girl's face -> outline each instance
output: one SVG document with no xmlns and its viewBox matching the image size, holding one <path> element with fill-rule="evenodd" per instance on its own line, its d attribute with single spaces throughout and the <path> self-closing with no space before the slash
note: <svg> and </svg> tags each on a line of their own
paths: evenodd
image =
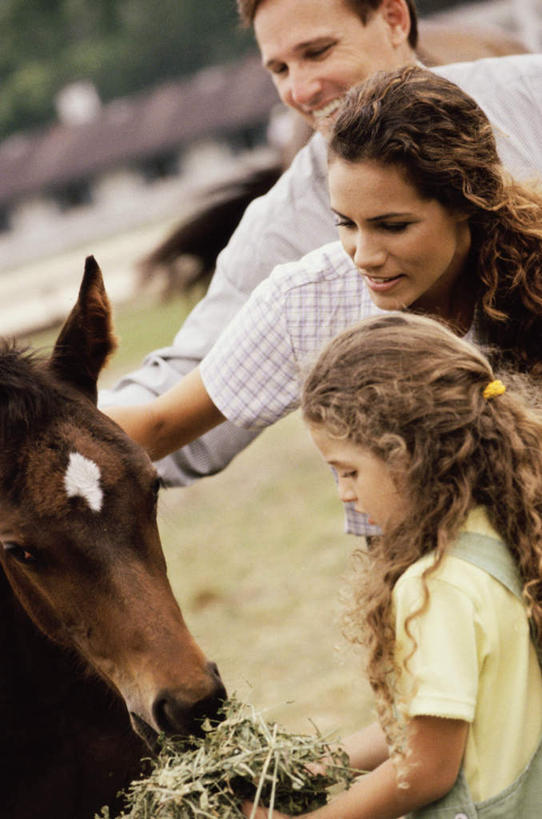
<svg viewBox="0 0 542 819">
<path fill-rule="evenodd" d="M 367 514 L 371 523 L 377 524 L 384 532 L 390 523 L 398 523 L 407 513 L 406 499 L 399 489 L 386 462 L 373 454 L 367 449 L 348 440 L 332 438 L 322 425 L 310 425 L 309 430 L 313 441 L 327 463 L 336 471 L 338 482 L 338 495 L 343 502 L 352 502 L 356 511 Z"/>
<path fill-rule="evenodd" d="M 470 305 L 472 295 L 455 287 L 465 269 L 471 242 L 470 228 L 466 216 L 451 212 L 435 200 L 423 199 L 398 168 L 369 160 L 352 163 L 333 157 L 329 167 L 329 184 L 332 208 L 335 214 L 341 242 L 366 282 L 373 301 L 380 309 L 391 310 L 415 308 L 453 320 L 463 314 L 465 301 Z"/>
</svg>

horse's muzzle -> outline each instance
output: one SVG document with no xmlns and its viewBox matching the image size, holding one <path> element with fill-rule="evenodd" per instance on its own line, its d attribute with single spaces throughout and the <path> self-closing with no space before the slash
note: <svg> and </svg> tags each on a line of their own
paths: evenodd
<svg viewBox="0 0 542 819">
<path fill-rule="evenodd" d="M 211 682 L 211 689 L 206 696 L 194 702 L 188 702 L 185 696 L 177 690 L 164 689 L 158 693 L 152 705 L 152 715 L 155 728 L 151 726 L 137 714 L 131 714 L 132 722 L 135 729 L 150 746 L 154 746 L 157 738 L 156 727 L 160 732 L 170 736 L 186 737 L 191 736 L 200 736 L 202 732 L 201 724 L 206 719 L 218 721 L 220 709 L 227 697 L 227 693 L 219 674 L 217 666 L 213 663 L 209 663 L 207 668 Z"/>
</svg>

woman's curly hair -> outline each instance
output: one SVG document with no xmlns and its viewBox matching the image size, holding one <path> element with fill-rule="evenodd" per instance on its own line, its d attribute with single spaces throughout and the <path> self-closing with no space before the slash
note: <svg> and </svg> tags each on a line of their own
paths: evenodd
<svg viewBox="0 0 542 819">
<path fill-rule="evenodd" d="M 334 126 L 329 152 L 331 163 L 336 158 L 352 163 L 369 160 L 398 167 L 423 198 L 436 200 L 452 212 L 466 214 L 471 228 L 472 242 L 470 257 L 472 295 L 478 332 L 498 354 L 501 361 L 537 375 L 542 375 L 542 195 L 534 189 L 514 181 L 505 171 L 498 156 L 493 130 L 485 114 L 472 98 L 450 81 L 417 65 L 388 72 L 380 72 L 347 94 Z"/>
<path fill-rule="evenodd" d="M 325 348 L 304 383 L 301 408 L 306 422 L 324 429 L 331 436 L 358 444 L 385 461 L 398 483 L 409 510 L 407 519 L 392 524 L 361 557 L 366 564 L 354 591 L 355 603 L 348 617 L 348 636 L 366 648 L 368 673 L 383 726 L 393 747 L 401 733 L 392 714 L 395 630 L 392 614 L 392 594 L 394 585 L 407 568 L 424 555 L 434 551 L 436 560 L 423 577 L 435 570 L 471 510 L 480 504 L 486 508 L 491 524 L 507 544 L 519 567 L 527 610 L 538 633 L 542 634 L 542 419 L 512 388 L 495 398 L 484 398 L 484 388 L 496 377 L 485 355 L 435 320 L 406 313 L 393 312 L 366 320 L 338 336 Z M 501 376 L 509 383 L 524 380 L 511 374 Z M 425 585 L 425 603 L 408 621 L 424 610 L 429 596 Z"/>
</svg>

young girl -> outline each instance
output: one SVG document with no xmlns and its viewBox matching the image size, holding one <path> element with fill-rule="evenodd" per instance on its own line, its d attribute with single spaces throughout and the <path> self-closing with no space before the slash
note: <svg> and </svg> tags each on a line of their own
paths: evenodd
<svg viewBox="0 0 542 819">
<path fill-rule="evenodd" d="M 542 813 L 542 682 L 534 636 L 542 630 L 542 421 L 498 379 L 484 356 L 435 320 L 399 313 L 368 319 L 339 336 L 324 350 L 305 382 L 301 409 L 317 447 L 338 475 L 340 499 L 352 502 L 381 526 L 382 534 L 363 557 L 355 606 L 349 616 L 349 633 L 367 649 L 367 672 L 376 697 L 379 723 L 345 742 L 353 767 L 372 771 L 325 807 L 308 815 L 323 819 L 388 819 L 412 812 L 415 817 L 533 819 Z"/>
</svg>

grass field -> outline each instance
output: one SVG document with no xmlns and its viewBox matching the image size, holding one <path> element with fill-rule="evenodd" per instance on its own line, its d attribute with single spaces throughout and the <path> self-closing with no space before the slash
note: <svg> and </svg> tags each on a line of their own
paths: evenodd
<svg viewBox="0 0 542 819">
<path fill-rule="evenodd" d="M 339 594 L 355 539 L 343 534 L 342 510 L 329 471 L 311 444 L 298 414 L 291 415 L 264 433 L 221 474 L 203 480 L 188 488 L 163 490 L 160 501 L 158 520 L 172 584 L 188 624 L 208 656 L 218 663 L 227 688 L 294 731 L 312 731 L 311 720 L 324 732 L 346 734 L 371 719 L 371 699 L 360 669 L 359 659 L 341 637 Z M 145 301 L 116 312 L 115 323 L 121 346 L 103 377 L 102 385 L 110 384 L 118 374 L 138 366 L 146 351 L 169 343 L 187 310 L 202 293 L 195 292 L 188 298 L 176 298 L 167 304 L 150 305 Z M 53 342 L 54 331 L 30 337 L 32 344 L 45 348 Z"/>
</svg>

